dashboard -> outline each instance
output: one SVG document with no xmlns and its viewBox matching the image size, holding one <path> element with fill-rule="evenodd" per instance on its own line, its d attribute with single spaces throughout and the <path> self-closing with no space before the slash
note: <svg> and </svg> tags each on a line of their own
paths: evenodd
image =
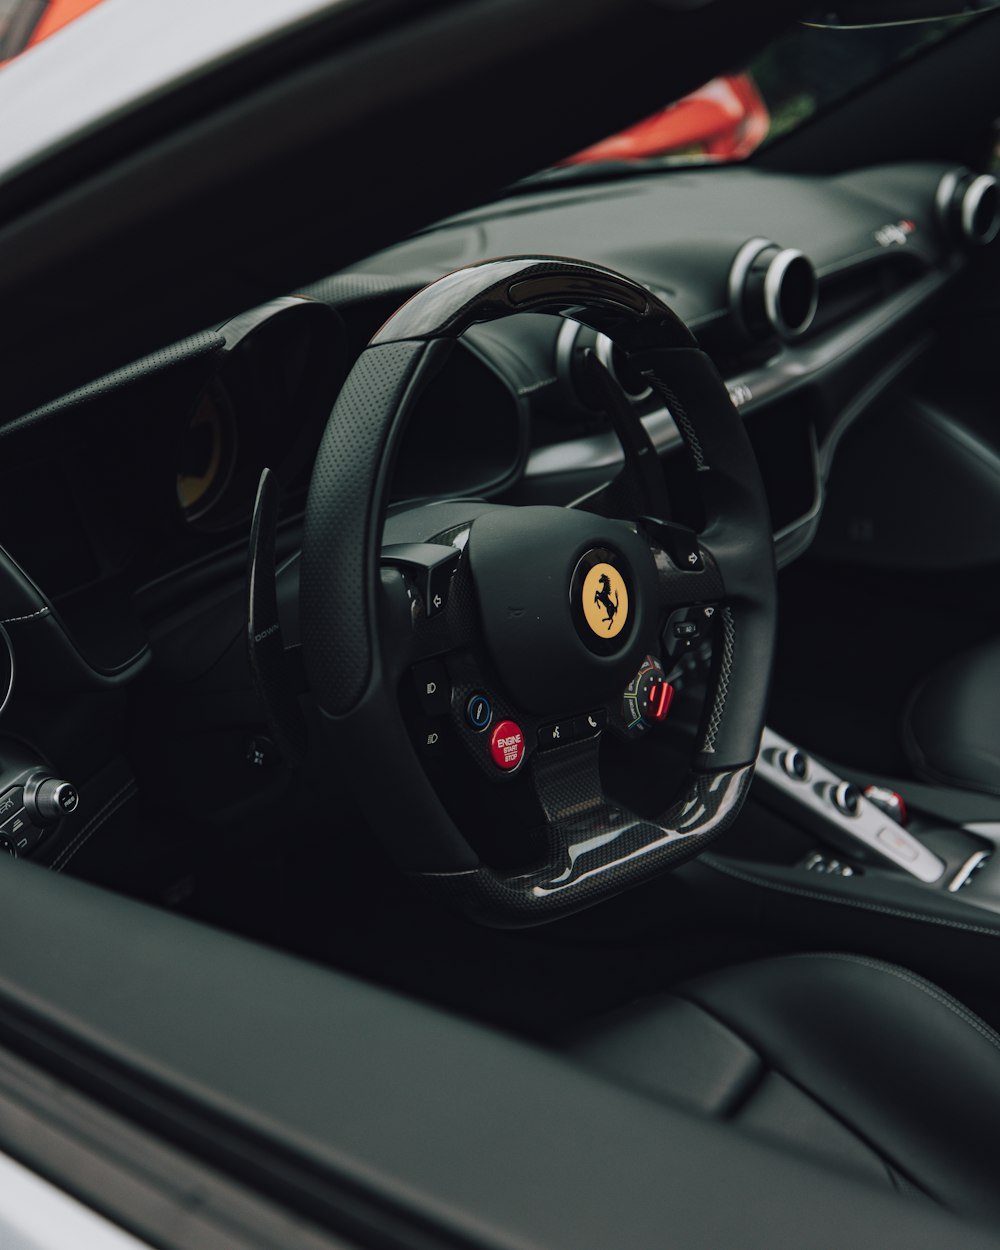
<svg viewBox="0 0 1000 1250">
<path fill-rule="evenodd" d="M 714 360 L 743 416 L 768 489 L 779 566 L 804 552 L 816 531 L 833 454 L 849 425 L 922 358 L 933 341 L 937 301 L 978 247 L 995 237 L 999 216 L 994 179 L 945 166 L 910 164 L 868 169 L 834 177 L 792 177 L 730 166 L 552 186 L 464 214 L 380 254 L 316 290 L 335 301 L 350 283 L 354 298 L 365 282 L 403 294 L 458 266 L 508 254 L 575 254 L 628 274 L 657 292 L 685 321 Z M 681 440 L 667 407 L 635 378 L 610 342 L 570 320 L 529 314 L 469 331 L 440 391 L 426 398 L 398 492 L 417 495 L 433 464 L 450 466 L 439 487 L 498 495 L 508 502 L 569 502 L 606 481 L 620 461 L 621 452 L 579 365 L 589 348 L 608 364 L 668 466 Z M 488 472 L 479 477 L 466 453 L 471 431 Z"/>
<path fill-rule="evenodd" d="M 0 608 L 16 658 L 19 618 L 48 608 L 66 646 L 99 683 L 124 681 L 164 645 L 180 610 L 227 600 L 227 627 L 216 632 L 219 655 L 239 631 L 249 518 L 260 471 L 268 465 L 280 484 L 279 556 L 294 556 L 315 451 L 346 369 L 384 319 L 418 288 L 452 269 L 504 254 L 557 254 L 582 257 L 619 270 L 654 289 L 685 320 L 713 359 L 746 423 L 768 490 L 779 567 L 805 551 L 815 533 L 834 450 L 850 424 L 920 361 L 934 337 L 939 297 L 998 228 L 997 188 L 992 179 L 948 166 L 919 163 L 873 168 L 834 177 L 784 176 L 739 166 L 607 178 L 596 170 L 538 187 L 522 186 L 501 200 L 445 221 L 331 278 L 167 349 L 5 425 L 0 432 L 4 566 Z M 570 503 L 612 476 L 622 454 L 579 365 L 590 349 L 611 369 L 629 404 L 639 412 L 672 483 L 680 439 L 668 406 L 644 386 L 612 344 L 572 320 L 532 313 L 471 329 L 420 400 L 395 470 L 395 499 L 472 495 L 508 503 Z M 190 676 L 212 667 L 207 653 L 180 666 Z M 683 515 L 683 480 L 674 483 Z"/>
</svg>

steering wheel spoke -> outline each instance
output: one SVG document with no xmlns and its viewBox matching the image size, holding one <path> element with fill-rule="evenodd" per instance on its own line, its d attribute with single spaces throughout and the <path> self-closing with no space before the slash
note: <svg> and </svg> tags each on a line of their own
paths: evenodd
<svg viewBox="0 0 1000 1250">
<path fill-rule="evenodd" d="M 528 913 L 535 907 L 549 907 L 557 911 L 572 910 L 619 888 L 619 882 L 646 880 L 689 856 L 692 843 L 705 836 L 706 831 L 726 827 L 735 819 L 752 778 L 752 768 L 695 776 L 672 805 L 657 818 L 644 817 L 604 793 L 598 766 L 597 741 L 538 756 L 533 762 L 534 785 L 546 816 L 547 864 L 524 876 L 505 877 L 481 869 L 490 885 L 484 896 L 503 912 Z M 489 912 L 479 918 L 490 920 Z"/>
</svg>

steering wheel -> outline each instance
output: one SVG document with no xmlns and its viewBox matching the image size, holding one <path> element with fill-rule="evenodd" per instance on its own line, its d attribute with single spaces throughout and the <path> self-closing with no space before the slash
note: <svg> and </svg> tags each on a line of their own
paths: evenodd
<svg viewBox="0 0 1000 1250">
<path fill-rule="evenodd" d="M 307 676 L 330 732 L 332 771 L 357 786 L 378 835 L 400 866 L 481 922 L 503 926 L 532 925 L 587 906 L 694 856 L 734 821 L 748 792 L 762 729 L 774 646 L 776 599 L 773 548 L 767 500 L 743 425 L 714 366 L 678 317 L 650 291 L 603 266 L 557 257 L 514 257 L 465 267 L 423 288 L 394 314 L 360 355 L 334 406 L 315 464 L 305 520 L 301 578 L 302 643 Z M 389 485 L 403 430 L 421 392 L 469 326 L 528 311 L 569 316 L 606 335 L 667 403 L 691 460 L 705 521 L 698 533 L 670 521 L 660 465 L 643 425 L 624 401 L 612 413 L 626 465 L 608 486 L 574 507 L 499 506 L 480 501 L 447 501 L 387 515 Z M 657 661 L 667 621 L 712 628 L 714 659 L 702 723 L 675 800 L 654 820 L 605 794 L 599 764 L 602 742 L 627 706 L 646 724 L 664 714 L 670 693 Z M 489 802 L 502 786 L 530 788 L 541 813 L 527 863 L 486 863 L 446 808 L 422 758 L 443 737 L 449 738 Z M 414 682 L 422 701 L 413 721 Z"/>
</svg>

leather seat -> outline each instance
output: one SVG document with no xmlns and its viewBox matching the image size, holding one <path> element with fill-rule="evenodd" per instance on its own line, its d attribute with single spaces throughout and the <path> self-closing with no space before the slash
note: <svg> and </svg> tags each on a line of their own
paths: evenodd
<svg viewBox="0 0 1000 1250">
<path fill-rule="evenodd" d="M 928 781 L 1000 795 L 1000 648 L 1000 640 L 989 640 L 951 659 L 924 681 L 912 697 L 904 717 L 903 738 L 908 757 L 918 776 Z"/>
<path fill-rule="evenodd" d="M 732 1122 L 750 1133 L 967 1216 L 1000 1219 L 1000 1035 L 941 989 L 903 968 L 847 953 L 786 956 L 732 968 L 685 983 L 669 995 L 631 1007 L 595 1025 L 570 1048 L 576 1057 L 624 1085 L 708 1116 Z"/>
</svg>

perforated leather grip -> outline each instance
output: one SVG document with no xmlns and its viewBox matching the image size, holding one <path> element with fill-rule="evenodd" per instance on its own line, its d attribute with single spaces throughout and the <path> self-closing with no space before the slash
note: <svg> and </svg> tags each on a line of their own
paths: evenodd
<svg viewBox="0 0 1000 1250">
<path fill-rule="evenodd" d="M 425 342 L 401 342 L 369 348 L 359 357 L 336 403 L 317 454 L 306 511 L 301 574 L 301 633 L 308 680 L 322 708 L 332 715 L 344 715 L 358 704 L 369 684 L 373 662 L 378 548 L 396 430 L 406 421 L 414 398 L 412 385 L 418 374 L 429 377 L 431 356 L 444 345 Z"/>
</svg>

